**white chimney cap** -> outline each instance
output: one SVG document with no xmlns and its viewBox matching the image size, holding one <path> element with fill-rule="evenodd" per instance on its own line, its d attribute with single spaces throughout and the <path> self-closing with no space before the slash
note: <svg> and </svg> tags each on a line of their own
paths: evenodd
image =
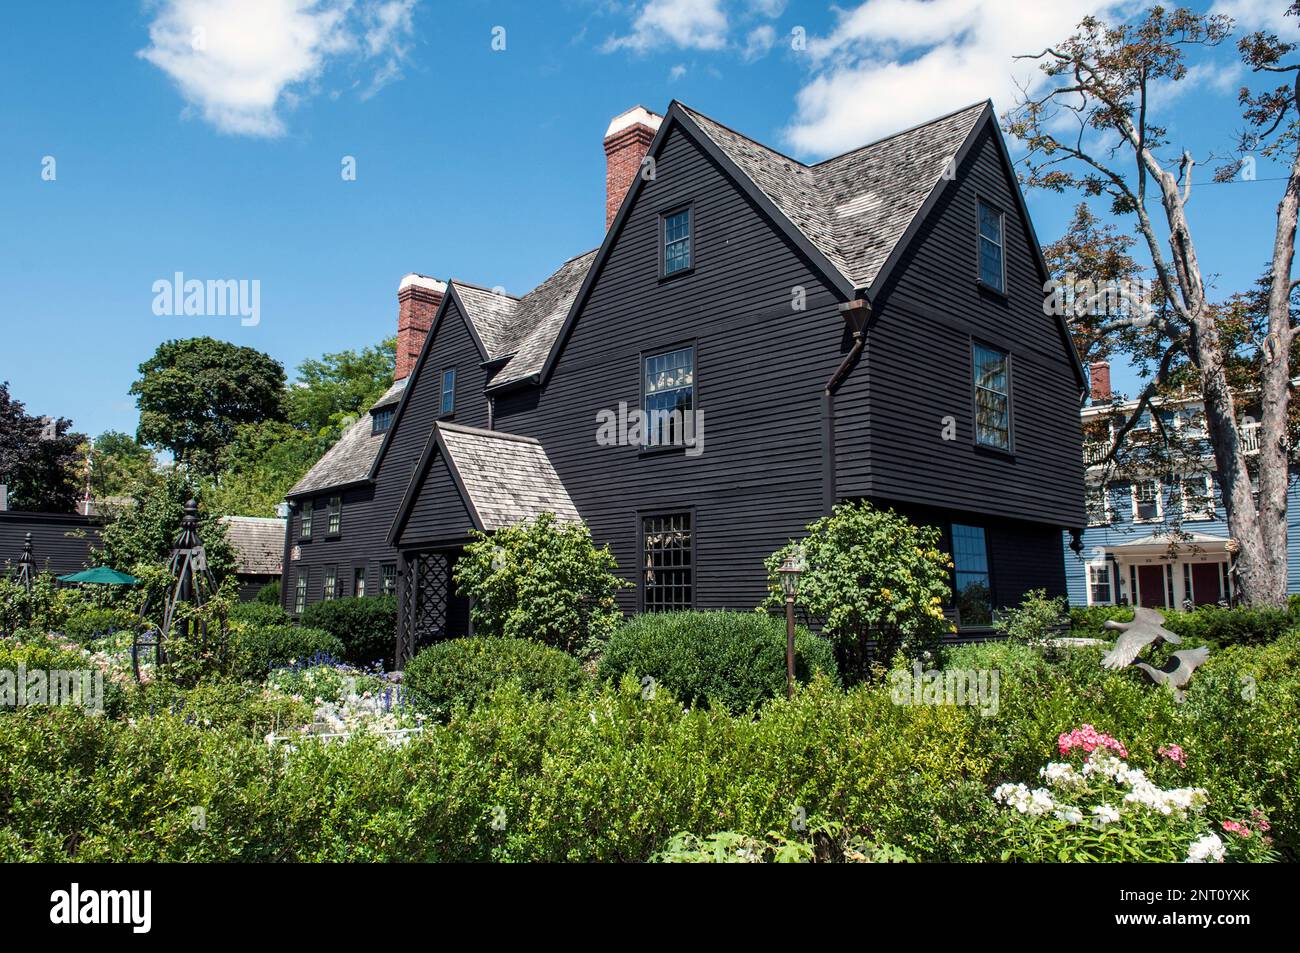
<svg viewBox="0 0 1300 953">
<path fill-rule="evenodd" d="M 647 110 L 642 106 L 638 105 L 612 119 L 605 134 L 605 139 L 636 124 L 642 124 L 657 132 L 664 118 Z"/>
<path fill-rule="evenodd" d="M 399 285 L 399 291 L 409 286 L 415 286 L 441 293 L 445 293 L 447 287 L 446 282 L 433 278 L 415 273 L 410 273 L 403 277 Z"/>
</svg>

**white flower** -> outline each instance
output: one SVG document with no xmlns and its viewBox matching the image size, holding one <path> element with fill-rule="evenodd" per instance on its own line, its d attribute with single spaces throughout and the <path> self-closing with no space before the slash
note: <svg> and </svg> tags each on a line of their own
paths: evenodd
<svg viewBox="0 0 1300 953">
<path fill-rule="evenodd" d="M 1185 863 L 1196 863 L 1223 862 L 1225 858 L 1225 851 L 1223 843 L 1216 834 L 1211 833 L 1200 837 L 1190 845 Z"/>
<path fill-rule="evenodd" d="M 1077 807 L 1069 806 L 1065 806 L 1058 808 L 1055 812 L 1056 818 L 1070 824 L 1078 824 L 1082 822 L 1083 816 L 1081 812 Z"/>
<path fill-rule="evenodd" d="M 1039 775 L 1051 785 L 1057 787 L 1066 787 L 1075 785 L 1085 780 L 1071 764 L 1062 762 L 1053 762 L 1040 769 Z"/>
<path fill-rule="evenodd" d="M 1099 828 L 1105 825 L 1119 821 L 1120 817 L 1120 812 L 1115 808 L 1108 804 L 1102 804 L 1092 808 L 1093 820 L 1094 826 Z"/>
</svg>

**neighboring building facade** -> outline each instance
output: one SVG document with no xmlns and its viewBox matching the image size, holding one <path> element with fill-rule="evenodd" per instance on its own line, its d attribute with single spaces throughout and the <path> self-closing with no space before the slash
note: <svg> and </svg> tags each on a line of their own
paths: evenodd
<svg viewBox="0 0 1300 953">
<path fill-rule="evenodd" d="M 284 604 L 292 613 L 321 598 L 377 591 L 375 570 L 398 592 L 404 650 L 467 630 L 467 608 L 451 594 L 450 571 L 471 530 L 490 530 L 545 511 L 585 521 L 633 585 L 619 594 L 623 610 L 754 608 L 767 594 L 764 558 L 841 500 L 866 499 L 938 527 L 955 561 L 953 615 L 965 635 L 987 632 L 996 608 L 1017 603 L 1033 587 L 1066 593 L 1060 532 L 1084 526 L 1079 405 L 1086 383 L 1063 323 L 1041 307 L 1047 273 L 990 104 L 973 106 L 810 167 L 781 155 L 675 102 L 662 118 L 639 107 L 615 119 L 607 132 L 607 234 L 600 248 L 570 260 L 524 297 L 412 275 L 399 288 L 398 383 L 291 492 Z"/>
<path fill-rule="evenodd" d="M 262 588 L 281 578 L 286 520 L 278 518 L 263 518 L 240 516 L 227 516 L 220 519 L 226 530 L 226 537 L 235 554 L 238 596 L 241 601 L 251 601 Z"/>
<path fill-rule="evenodd" d="M 62 576 L 90 568 L 91 550 L 100 543 L 100 523 L 96 519 L 76 514 L 40 513 L 0 510 L 0 574 L 6 574 L 16 567 L 22 555 L 27 534 L 31 533 L 34 564 L 38 571 Z"/>
<path fill-rule="evenodd" d="M 1136 472 L 1129 478 L 1108 477 L 1102 463 L 1108 444 L 1100 439 L 1085 444 L 1088 523 L 1079 553 L 1071 552 L 1067 539 L 1065 554 L 1069 600 L 1076 606 L 1124 604 L 1163 608 L 1182 608 L 1210 604 L 1230 604 L 1235 598 L 1232 542 L 1208 443 L 1202 461 L 1173 478 Z M 1203 405 L 1196 396 L 1156 402 L 1126 439 L 1131 442 L 1149 438 L 1156 422 L 1190 443 L 1206 439 Z M 1109 429 L 1106 420 L 1113 408 L 1107 364 L 1099 362 L 1092 364 L 1092 403 L 1080 412 L 1084 429 Z M 1288 592 L 1300 592 L 1300 492 L 1294 479 L 1288 493 Z M 1258 426 L 1247 414 L 1239 427 L 1247 455 L 1258 453 Z M 1136 409 L 1136 401 L 1118 405 L 1125 413 Z"/>
</svg>

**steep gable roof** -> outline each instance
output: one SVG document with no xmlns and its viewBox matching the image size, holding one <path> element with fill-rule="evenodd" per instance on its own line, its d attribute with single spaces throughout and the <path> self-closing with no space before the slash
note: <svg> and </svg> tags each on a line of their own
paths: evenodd
<svg viewBox="0 0 1300 953">
<path fill-rule="evenodd" d="M 501 291 L 492 290 L 454 280 L 448 283 L 488 360 L 498 357 L 515 337 L 514 328 L 520 300 Z"/>
<path fill-rule="evenodd" d="M 340 438 L 286 494 L 286 499 L 365 481 L 369 477 L 371 467 L 383 442 L 384 434 L 373 434 L 372 414 L 368 411 L 342 433 Z M 393 383 L 372 409 L 389 405 L 401 395 L 408 381 L 404 379 Z"/>
<path fill-rule="evenodd" d="M 492 387 L 525 379 L 541 371 L 551 347 L 596 256 L 598 250 L 594 249 L 564 263 L 559 270 L 520 301 L 517 326 L 518 337 L 510 360 L 493 379 Z"/>
<path fill-rule="evenodd" d="M 420 495 L 421 487 L 436 457 L 445 462 L 475 527 L 483 531 L 493 531 L 550 511 L 562 522 L 580 521 L 579 513 L 540 443 L 535 438 L 441 422 L 436 424 L 390 530 L 389 544 L 396 544 Z"/>
</svg>

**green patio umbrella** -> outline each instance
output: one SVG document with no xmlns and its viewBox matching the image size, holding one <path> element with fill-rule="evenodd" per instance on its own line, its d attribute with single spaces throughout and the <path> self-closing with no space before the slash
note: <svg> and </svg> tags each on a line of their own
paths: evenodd
<svg viewBox="0 0 1300 953">
<path fill-rule="evenodd" d="M 132 576 L 117 571 L 105 566 L 100 566 L 77 573 L 59 577 L 59 582 L 74 583 L 83 583 L 107 585 L 133 585 L 138 584 L 140 580 Z"/>
</svg>

